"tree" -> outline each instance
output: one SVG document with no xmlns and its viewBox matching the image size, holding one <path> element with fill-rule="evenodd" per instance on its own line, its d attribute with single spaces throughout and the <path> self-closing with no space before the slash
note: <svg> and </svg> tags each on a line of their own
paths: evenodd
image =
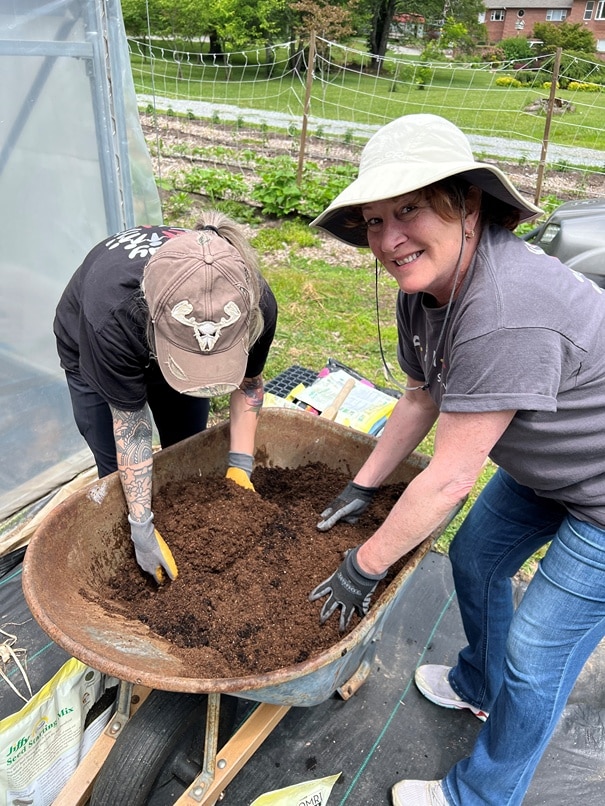
<svg viewBox="0 0 605 806">
<path fill-rule="evenodd" d="M 497 44 L 504 52 L 506 59 L 511 61 L 528 59 L 536 55 L 529 42 L 528 38 L 520 36 L 503 39 Z"/>
<path fill-rule="evenodd" d="M 357 4 L 357 0 L 354 0 L 346 5 L 342 5 L 324 0 L 298 0 L 289 4 L 290 8 L 298 15 L 298 21 L 294 25 L 295 32 L 306 37 L 313 31 L 322 38 L 334 41 L 341 41 L 354 33 L 351 21 L 352 10 Z"/>
<path fill-rule="evenodd" d="M 457 22 L 452 16 L 445 18 L 441 33 L 440 41 L 443 47 L 461 50 L 466 50 L 469 46 L 469 34 L 467 28 L 463 22 Z"/>
<path fill-rule="evenodd" d="M 572 51 L 594 55 L 596 51 L 596 41 L 592 32 L 584 27 L 579 23 L 571 23 L 565 22 L 559 23 L 544 22 L 544 23 L 534 23 L 533 38 L 541 40 L 540 54 L 552 53 L 559 47 L 566 51 Z"/>
<path fill-rule="evenodd" d="M 155 6 L 151 2 L 149 8 L 149 21 L 147 17 L 147 9 L 144 0 L 121 0 L 122 15 L 127 35 L 139 38 L 146 38 L 150 29 L 153 34 L 155 34 L 160 23 L 160 18 L 159 7 Z"/>
<path fill-rule="evenodd" d="M 396 9 L 400 0 L 370 0 L 371 15 L 370 30 L 368 38 L 368 48 L 373 58 L 372 63 L 376 67 L 379 63 L 379 57 L 383 57 L 386 53 L 389 35 Z"/>
<path fill-rule="evenodd" d="M 419 15 L 425 19 L 425 35 L 429 38 L 440 38 L 446 19 L 450 18 L 456 23 L 460 23 L 465 26 L 469 39 L 485 40 L 485 27 L 478 22 L 480 13 L 484 11 L 483 0 L 397 0 L 387 23 L 383 22 L 386 26 L 387 37 L 394 13 L 405 13 Z M 368 0 L 373 10 L 380 5 L 386 6 L 388 0 Z M 378 13 L 372 16 L 373 25 L 378 24 L 383 19 Z M 377 55 L 383 55 L 387 48 L 385 43 L 385 51 Z M 468 41 L 464 46 L 468 48 Z M 370 48 L 371 52 L 375 51 Z"/>
<path fill-rule="evenodd" d="M 278 36 L 288 34 L 289 14 L 288 0 L 122 0 L 122 11 L 127 34 L 138 37 L 146 36 L 148 27 L 147 13 L 152 34 L 158 36 L 170 36 L 192 41 L 207 37 L 210 41 L 210 50 L 214 53 L 225 51 L 227 47 L 242 48 L 252 44 L 272 42 Z"/>
</svg>

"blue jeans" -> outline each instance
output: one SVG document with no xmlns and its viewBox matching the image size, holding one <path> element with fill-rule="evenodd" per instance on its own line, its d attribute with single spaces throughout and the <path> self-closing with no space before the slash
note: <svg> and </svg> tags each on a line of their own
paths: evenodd
<svg viewBox="0 0 605 806">
<path fill-rule="evenodd" d="M 516 483 L 509 475 L 499 469 L 475 502 L 451 546 L 450 553 L 458 599 L 468 645 L 461 652 L 449 679 L 453 690 L 466 701 L 490 713 L 479 734 L 471 756 L 457 763 L 444 779 L 443 787 L 447 802 L 456 806 L 511 806 L 521 804 L 531 780 L 583 665 L 605 634 L 605 530 L 575 519 L 561 506 Z M 516 611 L 513 604 L 511 579 L 526 559 L 551 540 L 550 545 Z"/>
<path fill-rule="evenodd" d="M 113 419 L 109 405 L 99 394 L 86 384 L 79 374 L 68 372 L 66 376 L 76 424 L 94 456 L 99 476 L 103 477 L 117 471 L 116 449 L 113 428 Z M 206 429 L 210 406 L 210 400 L 206 398 L 198 398 L 179 393 L 162 380 L 156 381 L 147 384 L 147 399 L 160 439 L 161 448 L 165 448 Z"/>
</svg>

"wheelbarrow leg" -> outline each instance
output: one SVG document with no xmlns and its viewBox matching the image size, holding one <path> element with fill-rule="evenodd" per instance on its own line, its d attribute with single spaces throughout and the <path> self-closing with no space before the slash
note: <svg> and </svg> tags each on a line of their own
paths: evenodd
<svg viewBox="0 0 605 806">
<path fill-rule="evenodd" d="M 361 662 L 354 674 L 339 687 L 336 689 L 336 693 L 345 701 L 351 698 L 358 690 L 368 677 L 371 671 L 376 655 L 378 643 L 382 634 L 382 628 L 374 634 L 365 651 Z"/>
<path fill-rule="evenodd" d="M 113 738 L 117 737 L 130 717 L 132 700 L 133 684 L 125 681 L 120 681 L 118 689 L 117 703 L 116 712 L 114 716 L 110 721 L 107 731 Z"/>
<path fill-rule="evenodd" d="M 195 793 L 200 796 L 204 793 L 215 778 L 216 762 L 216 758 L 218 743 L 218 737 L 221 694 L 212 692 L 208 694 L 208 698 L 203 766 L 200 774 L 193 783 Z"/>
<path fill-rule="evenodd" d="M 208 694 L 207 726 L 204 765 L 200 774 L 185 793 L 177 800 L 174 806 L 191 806 L 196 803 L 200 806 L 214 806 L 223 791 L 289 710 L 291 706 L 281 706 L 262 702 L 247 719 L 241 727 L 221 749 L 218 760 L 216 752 L 218 733 L 211 723 L 218 724 L 218 713 L 220 706 L 220 694 L 212 694 Z"/>
</svg>

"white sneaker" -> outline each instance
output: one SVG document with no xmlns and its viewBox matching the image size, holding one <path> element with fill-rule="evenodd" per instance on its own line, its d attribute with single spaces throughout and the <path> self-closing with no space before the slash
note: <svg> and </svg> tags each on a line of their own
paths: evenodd
<svg viewBox="0 0 605 806">
<path fill-rule="evenodd" d="M 468 709 L 481 721 L 485 722 L 490 714 L 464 701 L 457 695 L 449 684 L 448 677 L 451 667 L 440 665 L 424 665 L 416 669 L 415 676 L 415 684 L 421 693 L 432 702 L 445 708 L 458 709 Z"/>
<path fill-rule="evenodd" d="M 392 798 L 394 806 L 448 806 L 440 781 L 404 780 L 395 784 L 391 790 Z"/>
</svg>

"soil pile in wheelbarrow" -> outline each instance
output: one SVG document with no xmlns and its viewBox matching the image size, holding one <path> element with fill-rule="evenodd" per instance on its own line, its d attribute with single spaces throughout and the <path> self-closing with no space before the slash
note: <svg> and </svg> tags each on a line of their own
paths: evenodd
<svg viewBox="0 0 605 806">
<path fill-rule="evenodd" d="M 326 533 L 316 529 L 319 514 L 343 489 L 349 478 L 319 463 L 290 469 L 256 467 L 252 477 L 256 492 L 245 490 L 220 475 L 169 483 L 154 499 L 155 524 L 172 549 L 179 571 L 178 579 L 159 587 L 140 571 L 133 556 L 120 573 L 85 595 L 116 607 L 121 613 L 145 623 L 152 631 L 168 639 L 189 665 L 194 664 L 199 677 L 213 678 L 255 675 L 300 663 L 340 641 L 337 615 L 320 627 L 319 612 L 324 600 L 309 603 L 307 594 L 337 568 L 345 551 L 364 541 L 380 525 L 403 490 L 404 484 L 383 487 L 372 505 L 355 526 L 341 523 Z M 406 562 L 405 557 L 393 566 L 373 597 L 374 603 Z M 190 651 L 195 648 L 206 648 L 202 653 Z M 127 523 L 122 527 L 128 537 Z M 358 622 L 355 615 L 350 628 Z"/>
</svg>

